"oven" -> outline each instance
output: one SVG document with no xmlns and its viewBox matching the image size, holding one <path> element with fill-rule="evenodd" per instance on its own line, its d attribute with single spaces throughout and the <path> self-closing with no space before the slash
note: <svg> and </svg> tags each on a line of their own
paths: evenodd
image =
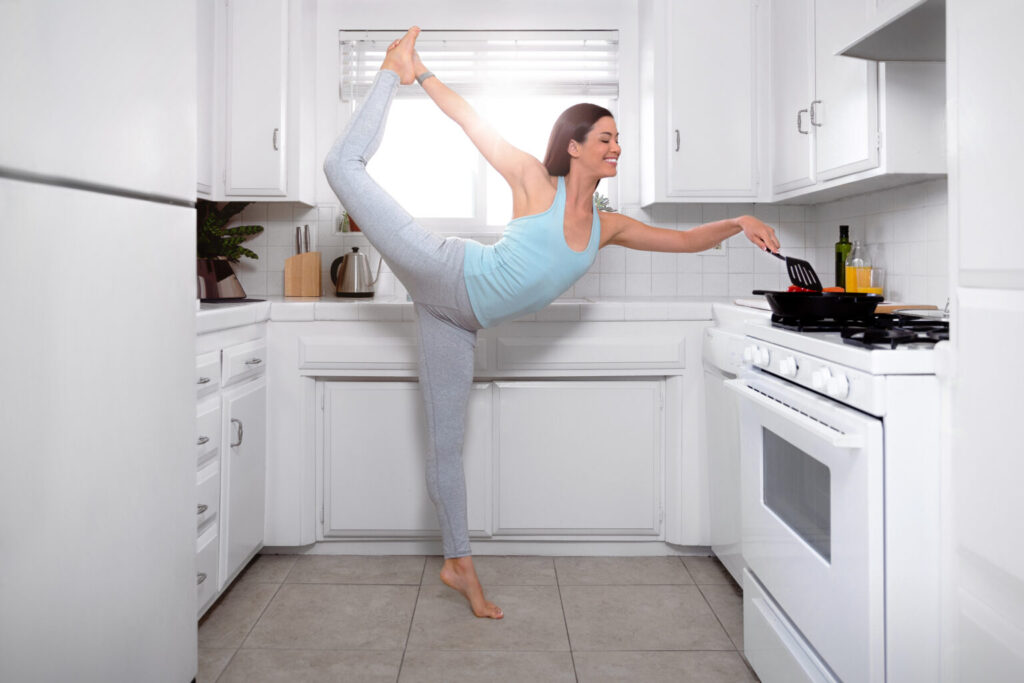
<svg viewBox="0 0 1024 683">
<path fill-rule="evenodd" d="M 802 680 L 883 681 L 885 677 L 884 449 L 882 420 L 766 372 L 750 369 L 725 384 L 738 395 L 741 455 L 742 546 L 749 573 L 745 577 L 745 623 L 747 657 L 765 682 Z"/>
</svg>

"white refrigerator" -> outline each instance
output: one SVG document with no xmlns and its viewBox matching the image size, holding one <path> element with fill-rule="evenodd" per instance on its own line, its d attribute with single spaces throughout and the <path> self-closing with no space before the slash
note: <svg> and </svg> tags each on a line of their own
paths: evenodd
<svg viewBox="0 0 1024 683">
<path fill-rule="evenodd" d="M 0 9 L 0 462 L 0 681 L 192 681 L 196 674 L 194 390 L 195 306 L 196 4 L 194 0 L 1 0 Z"/>
</svg>

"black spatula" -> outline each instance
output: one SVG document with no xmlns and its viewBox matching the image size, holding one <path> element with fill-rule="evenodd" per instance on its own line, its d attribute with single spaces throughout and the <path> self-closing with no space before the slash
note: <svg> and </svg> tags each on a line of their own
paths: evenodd
<svg viewBox="0 0 1024 683">
<path fill-rule="evenodd" d="M 797 286 L 807 289 L 822 292 L 822 285 L 812 266 L 805 260 L 785 256 L 765 249 L 766 252 L 786 262 L 787 271 L 792 283 Z"/>
</svg>

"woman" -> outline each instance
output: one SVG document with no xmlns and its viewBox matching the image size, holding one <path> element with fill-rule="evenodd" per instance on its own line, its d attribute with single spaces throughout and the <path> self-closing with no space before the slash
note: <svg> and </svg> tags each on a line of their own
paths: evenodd
<svg viewBox="0 0 1024 683">
<path fill-rule="evenodd" d="M 416 307 L 419 336 L 419 376 L 427 417 L 428 437 L 426 471 L 428 493 L 437 510 L 445 559 L 440 579 L 466 596 L 477 617 L 503 618 L 502 610 L 485 599 L 473 565 L 468 537 L 462 451 L 466 412 L 473 375 L 473 355 L 477 330 L 544 308 L 589 269 L 599 248 L 611 244 L 649 251 L 694 252 L 706 249 L 741 231 L 760 248 L 779 249 L 773 229 L 751 216 L 706 224 L 685 232 L 651 227 L 623 215 L 597 211 L 592 197 L 601 178 L 615 176 L 620 149 L 614 117 L 605 108 L 576 104 L 560 116 L 553 129 L 544 163 L 507 143 L 459 96 L 424 67 L 413 47 L 420 30 L 415 26 L 390 46 L 368 95 L 326 157 L 324 169 L 333 190 L 408 291 Z M 455 237 L 443 238 L 424 229 L 368 176 L 364 167 L 381 142 L 391 100 L 398 86 L 418 82 L 443 112 L 459 124 L 489 163 L 512 187 L 514 219 L 502 239 L 492 247 Z"/>
</svg>

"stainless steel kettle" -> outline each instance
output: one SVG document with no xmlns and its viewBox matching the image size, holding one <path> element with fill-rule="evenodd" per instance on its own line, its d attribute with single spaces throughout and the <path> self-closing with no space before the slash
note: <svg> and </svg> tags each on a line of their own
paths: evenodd
<svg viewBox="0 0 1024 683">
<path fill-rule="evenodd" d="M 352 247 L 352 251 L 334 260 L 331 265 L 330 276 L 336 287 L 336 297 L 372 297 L 374 293 L 374 287 L 380 275 L 382 258 L 379 261 L 376 275 L 371 280 L 368 258 L 365 254 L 359 253 L 359 247 Z"/>
</svg>

